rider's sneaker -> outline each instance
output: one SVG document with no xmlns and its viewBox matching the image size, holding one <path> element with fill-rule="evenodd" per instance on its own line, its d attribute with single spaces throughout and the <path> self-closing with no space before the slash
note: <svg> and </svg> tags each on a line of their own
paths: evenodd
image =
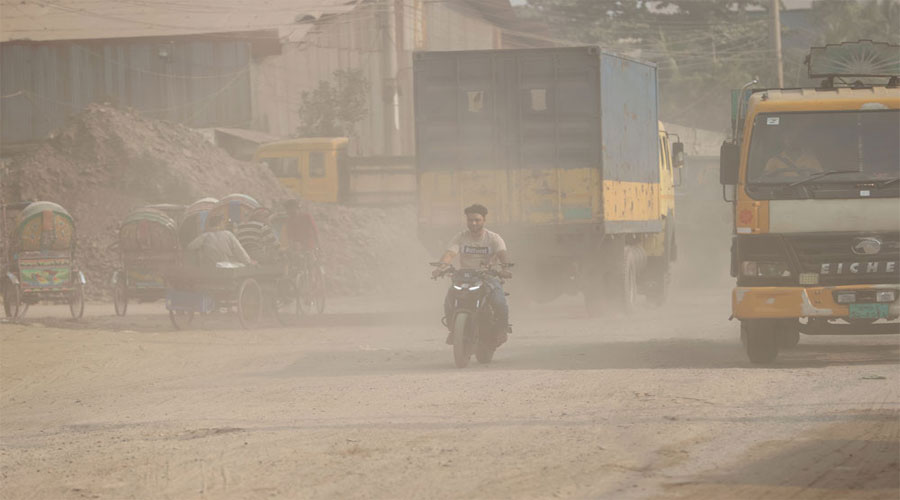
<svg viewBox="0 0 900 500">
<path fill-rule="evenodd" d="M 445 342 L 448 345 L 453 345 L 453 332 L 451 331 L 452 332 L 448 332 Z"/>
<path fill-rule="evenodd" d="M 508 334 L 506 331 L 502 331 L 498 333 L 496 337 L 497 341 L 497 347 L 498 347 L 505 343 L 508 339 Z"/>
</svg>

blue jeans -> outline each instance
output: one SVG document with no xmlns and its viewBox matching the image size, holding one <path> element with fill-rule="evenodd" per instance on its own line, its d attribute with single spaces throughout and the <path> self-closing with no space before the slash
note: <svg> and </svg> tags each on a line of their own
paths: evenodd
<svg viewBox="0 0 900 500">
<path fill-rule="evenodd" d="M 485 277 L 484 282 L 491 287 L 491 291 L 488 296 L 487 299 L 493 310 L 495 323 L 499 329 L 505 330 L 508 324 L 509 313 L 509 309 L 504 290 L 498 278 L 494 277 Z M 452 324 L 450 324 L 453 307 L 452 292 L 452 288 L 447 291 L 444 304 L 444 313 L 448 323 L 448 328 L 452 328 Z"/>
</svg>

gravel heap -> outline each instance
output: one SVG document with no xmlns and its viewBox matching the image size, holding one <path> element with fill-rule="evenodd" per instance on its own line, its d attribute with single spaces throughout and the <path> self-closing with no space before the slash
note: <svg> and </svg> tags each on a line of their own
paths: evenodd
<svg viewBox="0 0 900 500">
<path fill-rule="evenodd" d="M 248 194 L 269 207 L 295 195 L 283 188 L 267 168 L 235 159 L 205 139 L 199 132 L 179 124 L 145 118 L 130 110 L 118 109 L 105 104 L 92 104 L 36 148 L 11 159 L 9 179 L 4 180 L 3 198 L 8 203 L 25 200 L 50 200 L 64 206 L 75 219 L 78 238 L 77 258 L 88 280 L 88 295 L 93 298 L 109 297 L 111 275 L 119 263 L 118 253 L 109 248 L 116 241 L 119 223 L 132 210 L 148 204 L 163 203 L 187 204 L 206 196 L 218 198 L 237 192 Z M 404 278 L 411 268 L 426 273 L 428 257 L 417 240 L 414 207 L 376 208 L 304 203 L 319 225 L 331 294 L 361 294 L 407 286 L 420 281 L 418 277 Z"/>
</svg>

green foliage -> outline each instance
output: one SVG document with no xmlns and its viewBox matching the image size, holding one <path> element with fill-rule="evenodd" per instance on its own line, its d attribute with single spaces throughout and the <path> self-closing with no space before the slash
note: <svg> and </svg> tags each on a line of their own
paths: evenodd
<svg viewBox="0 0 900 500">
<path fill-rule="evenodd" d="M 655 63 L 658 67 L 661 120 L 724 131 L 729 127 L 730 91 L 759 76 L 761 86 L 775 87 L 778 83 L 770 33 L 770 0 L 659 0 L 530 0 L 518 10 L 523 17 L 542 20 L 549 26 L 553 38 L 570 41 L 575 44 L 596 44 L 608 50 Z M 818 0 L 807 14 L 806 22 L 799 28 L 787 27 L 783 13 L 783 64 L 786 87 L 806 84 L 803 60 L 811 45 L 857 40 L 863 38 L 897 43 L 900 26 L 900 3 L 896 0 L 867 0 L 860 2 L 841 0 Z"/>
<path fill-rule="evenodd" d="M 860 2 L 848 2 L 844 0 L 820 0 L 813 5 L 813 14 L 817 24 L 822 27 L 820 43 L 838 43 L 863 39 L 870 39 L 874 41 L 900 44 L 900 3 L 895 0 L 868 0 Z"/>
<path fill-rule="evenodd" d="M 368 81 L 360 69 L 350 69 L 346 70 L 336 70 L 333 74 L 333 81 L 321 80 L 316 88 L 310 91 L 303 91 L 301 95 L 302 102 L 299 111 L 301 124 L 295 133 L 299 137 L 350 137 L 354 135 L 354 125 L 368 115 L 367 98 L 369 87 Z"/>
</svg>

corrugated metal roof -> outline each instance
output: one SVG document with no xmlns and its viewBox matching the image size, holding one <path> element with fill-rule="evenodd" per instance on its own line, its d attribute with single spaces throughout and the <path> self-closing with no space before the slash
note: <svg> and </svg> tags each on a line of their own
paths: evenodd
<svg viewBox="0 0 900 500">
<path fill-rule="evenodd" d="M 45 41 L 176 36 L 277 29 L 280 37 L 294 41 L 302 40 L 317 19 L 323 16 L 343 13 L 354 9 L 361 0 L 258 0 L 251 2 L 243 0 L 0 0 L 0 42 L 19 41 Z"/>
</svg>

